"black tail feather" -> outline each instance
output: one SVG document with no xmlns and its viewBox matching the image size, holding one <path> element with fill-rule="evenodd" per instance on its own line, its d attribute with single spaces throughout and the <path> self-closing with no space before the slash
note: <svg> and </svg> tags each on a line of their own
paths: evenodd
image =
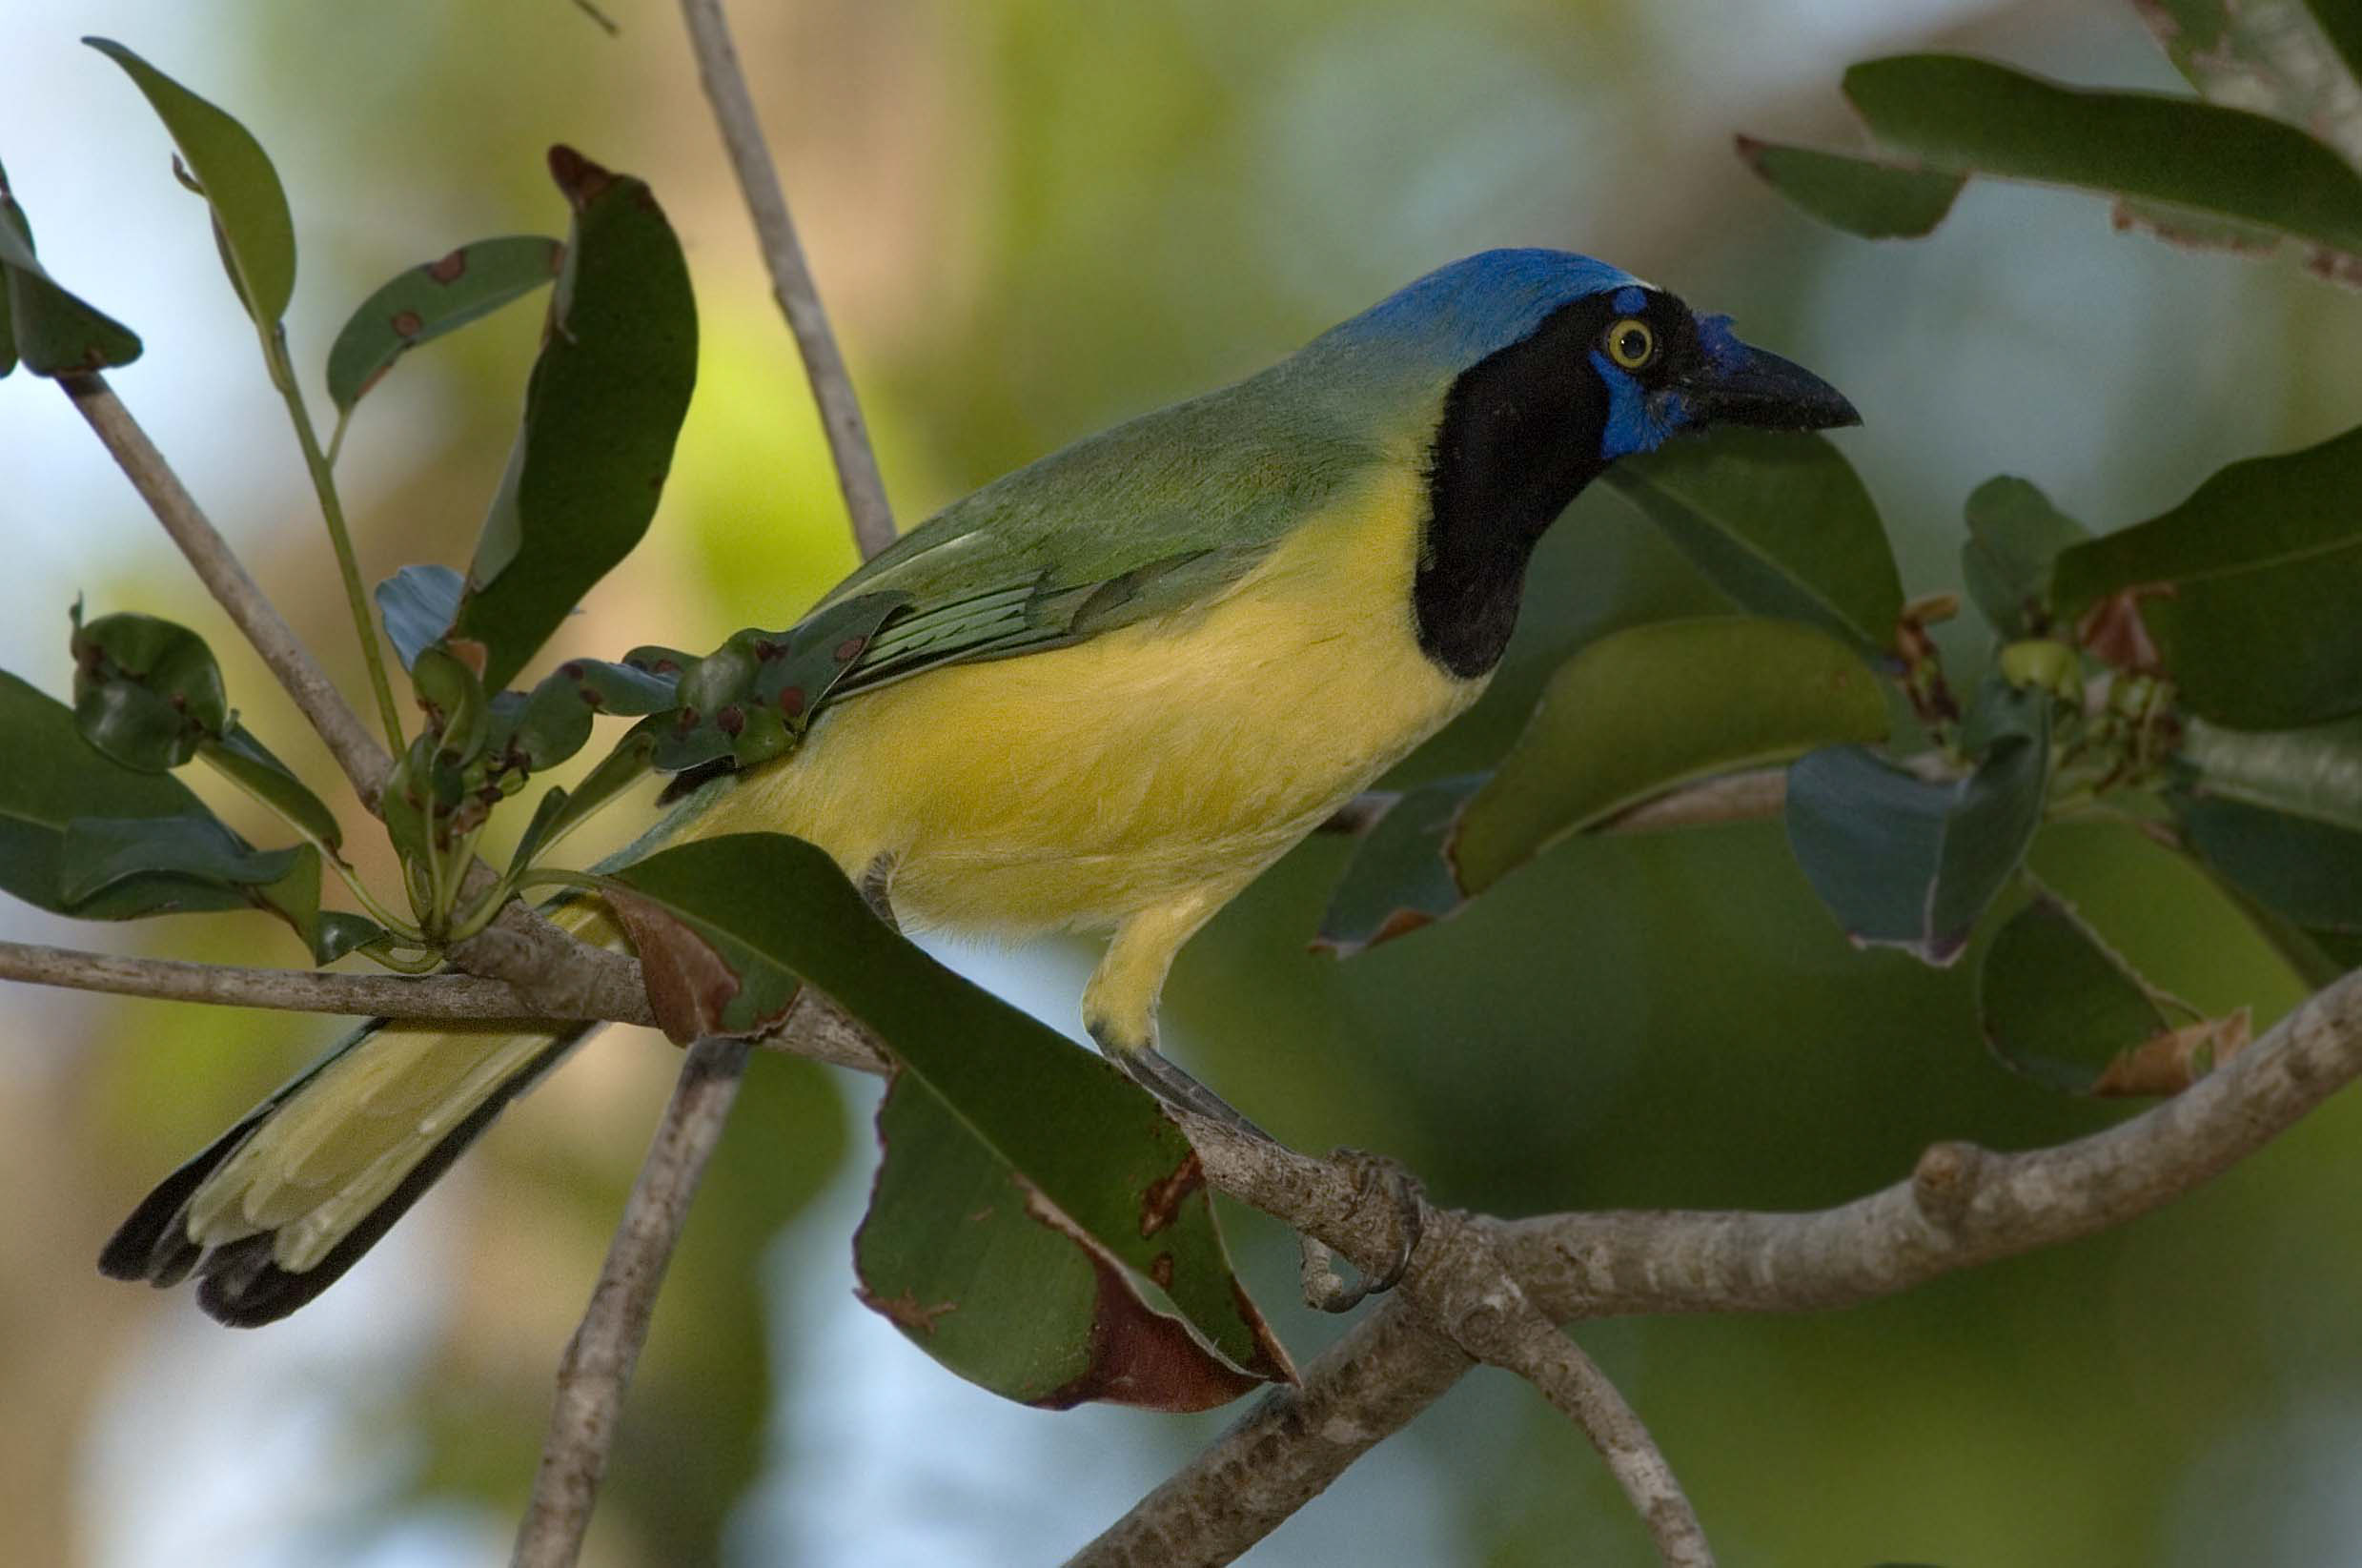
<svg viewBox="0 0 2362 1568">
<path fill-rule="evenodd" d="M 275 1093 L 214 1143 L 168 1177 L 135 1209 L 100 1254 L 100 1271 L 115 1278 L 147 1279 L 160 1287 L 176 1283 L 194 1270 L 198 1276 L 197 1302 L 208 1314 L 229 1327 L 255 1327 L 281 1319 L 316 1297 L 356 1263 L 513 1100 L 529 1089 L 596 1028 L 591 1024 L 556 1038 L 440 1139 L 384 1198 L 311 1268 L 297 1273 L 282 1269 L 273 1258 L 275 1232 L 264 1232 L 206 1251 L 187 1236 L 187 1205 L 197 1189 L 272 1113 L 336 1055 L 358 1045 L 386 1022 L 378 1019 L 292 1084 Z"/>
</svg>

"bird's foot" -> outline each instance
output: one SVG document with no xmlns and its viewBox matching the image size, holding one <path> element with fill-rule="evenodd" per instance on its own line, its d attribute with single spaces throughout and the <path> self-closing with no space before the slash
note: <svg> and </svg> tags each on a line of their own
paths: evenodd
<svg viewBox="0 0 2362 1568">
<path fill-rule="evenodd" d="M 1385 1270 L 1349 1284 L 1334 1272 L 1332 1250 L 1312 1236 L 1301 1237 L 1301 1274 L 1307 1305 L 1331 1313 L 1349 1312 L 1369 1296 L 1392 1290 L 1405 1275 L 1424 1230 L 1424 1198 L 1416 1181 L 1398 1161 L 1361 1151 L 1341 1148 L 1332 1151 L 1331 1162 L 1353 1168 L 1356 1183 L 1356 1211 L 1373 1197 L 1373 1189 L 1383 1183 L 1395 1207 L 1395 1231 L 1399 1238 L 1395 1255 Z"/>
<path fill-rule="evenodd" d="M 1371 1295 L 1392 1290 L 1405 1274 L 1423 1232 L 1424 1200 L 1415 1179 L 1397 1161 L 1354 1149 L 1334 1150 L 1330 1161 L 1350 1168 L 1356 1184 L 1356 1212 L 1383 1188 L 1395 1209 L 1394 1233 L 1399 1238 L 1395 1253 L 1384 1270 L 1348 1284 L 1334 1270 L 1333 1251 L 1312 1236 L 1301 1237 L 1301 1267 L 1306 1301 L 1316 1309 L 1334 1313 L 1348 1312 Z M 1106 1053 L 1134 1080 L 1169 1108 L 1212 1122 L 1252 1142 L 1286 1148 L 1178 1065 L 1151 1048 L 1109 1049 Z"/>
<path fill-rule="evenodd" d="M 1125 1072 L 1165 1105 L 1208 1119 L 1253 1141 L 1275 1144 L 1272 1137 L 1193 1076 L 1152 1048 L 1110 1049 L 1107 1052 Z"/>
</svg>

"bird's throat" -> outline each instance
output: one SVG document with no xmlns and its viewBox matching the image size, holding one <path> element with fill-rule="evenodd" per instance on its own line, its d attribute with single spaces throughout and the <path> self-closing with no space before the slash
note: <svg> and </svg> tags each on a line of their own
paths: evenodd
<svg viewBox="0 0 2362 1568">
<path fill-rule="evenodd" d="M 1515 626 L 1531 553 L 1552 522 L 1604 466 L 1598 455 L 1605 410 L 1595 377 L 1539 357 L 1560 351 L 1545 335 L 1490 357 L 1461 377 L 1449 393 L 1428 467 L 1429 506 L 1413 596 L 1417 639 L 1427 656 L 1451 674 L 1469 680 L 1489 672 L 1501 658 Z"/>
</svg>

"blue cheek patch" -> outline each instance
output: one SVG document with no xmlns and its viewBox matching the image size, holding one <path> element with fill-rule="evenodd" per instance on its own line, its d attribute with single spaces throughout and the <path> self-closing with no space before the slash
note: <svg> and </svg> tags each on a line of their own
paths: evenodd
<svg viewBox="0 0 2362 1568">
<path fill-rule="evenodd" d="M 1619 290 L 1611 300 L 1612 309 L 1622 315 L 1637 315 L 1642 311 L 1646 303 L 1646 295 L 1644 289 L 1629 286 Z"/>
<path fill-rule="evenodd" d="M 1732 330 L 1732 318 L 1726 315 L 1714 315 L 1697 317 L 1698 341 L 1710 361 L 1720 368 L 1732 369 L 1744 357 L 1746 351 Z"/>
<path fill-rule="evenodd" d="M 1609 409 L 1602 435 L 1600 456 L 1608 463 L 1630 454 L 1654 451 L 1687 423 L 1688 413 L 1678 392 L 1649 396 L 1635 379 L 1595 349 L 1588 356 L 1608 394 Z"/>
</svg>

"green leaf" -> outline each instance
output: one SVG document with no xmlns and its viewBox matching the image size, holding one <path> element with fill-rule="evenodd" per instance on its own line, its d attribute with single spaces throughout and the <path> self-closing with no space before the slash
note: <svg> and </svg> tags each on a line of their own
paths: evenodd
<svg viewBox="0 0 2362 1568">
<path fill-rule="evenodd" d="M 2192 792 L 2297 816 L 2362 833 L 2362 718 L 2283 731 L 2235 731 L 2194 720 L 2187 721 L 2178 761 L 2193 772 Z"/>
<path fill-rule="evenodd" d="M 1985 948 L 1978 975 L 1978 1008 L 1986 1040 L 2003 1062 L 2029 1077 L 2072 1093 L 2093 1092 L 2140 1049 L 2174 1032 L 2175 1024 L 2153 990 L 2067 903 L 2043 893 L 2008 920 Z"/>
<path fill-rule="evenodd" d="M 141 342 L 133 333 L 56 283 L 37 260 L 30 222 L 10 193 L 5 169 L 0 169 L 0 377 L 6 377 L 19 360 L 34 375 L 52 377 L 95 371 L 134 361 L 142 352 Z"/>
<path fill-rule="evenodd" d="M 2152 520 L 2067 549 L 2057 558 L 2056 593 L 2061 620 L 2077 625 L 2086 647 L 2122 667 L 2161 669 L 2176 681 L 2183 706 L 2204 718 L 2235 727 L 2270 729 L 2308 724 L 2362 709 L 2362 427 L 2302 451 L 2233 463 L 2209 477 L 2183 503 Z"/>
<path fill-rule="evenodd" d="M 1993 687 L 1979 707 L 1991 739 L 1975 771 L 1965 778 L 1940 782 L 1920 777 L 1858 745 L 1814 751 L 1789 767 L 1786 820 L 1790 845 L 1808 881 L 1858 946 L 1896 946 L 1939 967 L 1956 961 L 1980 915 L 2014 874 L 2043 817 L 2048 766 L 2049 696 Z"/>
<path fill-rule="evenodd" d="M 602 170 L 561 146 L 550 153 L 552 173 L 576 211 L 573 231 L 552 303 L 550 328 L 529 382 L 522 432 L 480 535 L 452 636 L 483 644 L 486 688 L 502 688 L 599 580 L 637 544 L 653 516 L 696 376 L 695 303 L 678 242 L 644 182 Z"/>
<path fill-rule="evenodd" d="M 373 593 L 387 635 L 405 669 L 412 666 L 420 651 L 442 639 L 453 625 L 466 580 L 456 569 L 438 564 L 407 565 L 377 584 Z"/>
<path fill-rule="evenodd" d="M 2335 251 L 2362 253 L 2362 177 L 2332 151 L 2291 125 L 2242 110 L 2151 93 L 2074 90 L 1984 60 L 1932 54 L 1895 57 L 1855 65 L 1844 74 L 1843 91 L 1879 140 L 1938 168 L 2088 189 L 2240 225 Z"/>
<path fill-rule="evenodd" d="M 318 925 L 312 943 L 315 965 L 324 966 L 384 938 L 389 933 L 373 920 L 350 911 L 325 910 L 320 913 Z"/>
<path fill-rule="evenodd" d="M 240 297 L 257 325 L 268 329 L 278 323 L 292 296 L 296 260 L 293 224 L 285 194 L 269 158 L 254 136 L 230 114 L 188 91 L 121 45 L 103 38 L 87 37 L 82 41 L 112 58 L 129 73 L 165 125 L 213 211 L 216 234 Z"/>
<path fill-rule="evenodd" d="M 263 852 L 255 849 L 211 817 L 188 816 L 113 818 L 75 817 L 67 823 L 59 851 L 59 889 L 68 905 L 78 905 L 129 879 L 156 874 L 240 887 L 256 887 L 278 881 L 295 867 L 299 847 Z"/>
<path fill-rule="evenodd" d="M 2039 488 L 2026 479 L 2005 476 L 1987 480 L 1969 495 L 1965 509 L 1969 537 L 1962 548 L 1963 578 L 1972 599 L 1988 622 L 2005 639 L 2040 638 L 2051 625 L 2051 583 L 2055 559 L 2062 551 L 2090 539 L 2089 531 L 2056 509 Z"/>
<path fill-rule="evenodd" d="M 208 740 L 200 748 L 207 761 L 251 793 L 321 841 L 332 851 L 341 847 L 341 830 L 334 812 L 278 759 L 235 721 L 218 741 Z"/>
<path fill-rule="evenodd" d="M 1493 776 L 1462 809 L 1447 851 L 1471 897 L 1564 838 L 1678 785 L 1705 776 L 1789 761 L 1820 746 L 1886 738 L 1887 705 L 1879 683 L 1847 644 L 1809 625 L 1744 617 L 1722 617 L 1646 624 L 1608 636 L 1583 649 L 1555 673 L 1524 732 Z"/>
<path fill-rule="evenodd" d="M 1819 436 L 1727 428 L 1699 439 L 1669 443 L 1656 453 L 1627 458 L 1608 470 L 1603 480 L 1639 506 L 1713 581 L 1747 611 L 1816 623 L 1870 650 L 1889 645 L 1903 603 L 1900 577 L 1881 519 L 1858 476 L 1837 448 Z"/>
<path fill-rule="evenodd" d="M 53 912 L 93 919 L 121 919 L 166 912 L 223 910 L 249 906 L 245 891 L 162 874 L 138 877 L 116 884 L 85 904 L 73 905 L 65 895 L 60 861 L 68 825 L 78 818 L 213 819 L 199 799 L 170 775 L 127 769 L 83 742 L 71 710 L 11 675 L 0 671 L 0 751 L 9 761 L 0 770 L 0 889 Z"/>
<path fill-rule="evenodd" d="M 886 591 L 859 596 L 825 606 L 785 631 L 741 630 L 706 658 L 683 662 L 666 650 L 636 649 L 626 662 L 638 669 L 671 663 L 678 671 L 674 695 L 677 709 L 662 723 L 652 759 L 657 769 L 676 773 L 727 758 L 739 768 L 750 767 L 794 747 L 882 626 L 908 602 L 907 596 Z"/>
<path fill-rule="evenodd" d="M 495 700 L 493 727 L 487 750 L 505 766 L 521 768 L 528 775 L 555 765 L 578 752 L 591 738 L 593 717 L 603 714 L 636 718 L 674 708 L 678 681 L 626 664 L 591 660 L 569 661 L 525 694 L 505 693 Z"/>
<path fill-rule="evenodd" d="M 1967 177 L 1963 173 L 1915 168 L 1764 141 L 1742 135 L 1735 138 L 1740 155 L 1757 174 L 1805 212 L 1832 226 L 1865 238 L 1920 237 L 1931 232 L 1948 214 Z"/>
<path fill-rule="evenodd" d="M 2351 934 L 2362 933 L 2362 832 L 2227 798 L 2201 796 L 2184 802 L 2180 815 L 2182 831 L 2192 848 L 2228 881 L 2272 910 L 2302 927 Z"/>
<path fill-rule="evenodd" d="M 348 413 L 404 353 L 478 319 L 554 280 L 564 255 L 563 242 L 541 236 L 505 236 L 461 246 L 438 260 L 408 269 L 372 294 L 354 313 L 340 331 L 327 358 L 326 378 L 332 400 L 340 413 Z"/>
<path fill-rule="evenodd" d="M 417 702 L 426 714 L 429 727 L 437 739 L 436 755 L 439 762 L 462 768 L 483 753 L 490 736 L 491 713 L 485 687 L 473 668 L 442 643 L 421 650 L 409 670 Z"/>
<path fill-rule="evenodd" d="M 1451 830 L 1462 805 L 1486 783 L 1490 775 L 1476 774 L 1443 780 L 1409 791 L 1387 811 L 1362 839 L 1324 914 L 1314 947 L 1342 959 L 1450 916 L 1467 901 L 1446 854 Z"/>
<path fill-rule="evenodd" d="M 220 668 L 203 639 L 184 626 L 153 617 L 129 613 L 113 614 L 84 623 L 79 601 L 71 609 L 75 716 L 85 741 L 123 765 L 158 773 L 186 764 L 205 739 L 221 734 L 230 721 Z"/>
<path fill-rule="evenodd" d="M 900 1069 L 882 1122 L 888 1156 L 858 1249 L 865 1297 L 946 1365 L 1009 1396 L 1046 1405 L 1103 1397 L 1165 1408 L 1205 1408 L 1291 1371 L 1231 1272 L 1194 1152 L 1154 1104 L 1108 1065 L 936 963 L 883 926 L 824 851 L 782 835 L 745 834 L 690 842 L 615 871 L 612 879 L 688 927 L 807 979 L 888 1041 Z M 1071 1267 L 1045 1270 L 1031 1254 L 1010 1265 L 1042 1230 L 1093 1271 L 1093 1290 L 1076 1296 Z M 1177 1322 L 1147 1305 L 1149 1280 L 1181 1314 Z M 1038 1347 L 1011 1366 L 1011 1336 Z"/>
</svg>

